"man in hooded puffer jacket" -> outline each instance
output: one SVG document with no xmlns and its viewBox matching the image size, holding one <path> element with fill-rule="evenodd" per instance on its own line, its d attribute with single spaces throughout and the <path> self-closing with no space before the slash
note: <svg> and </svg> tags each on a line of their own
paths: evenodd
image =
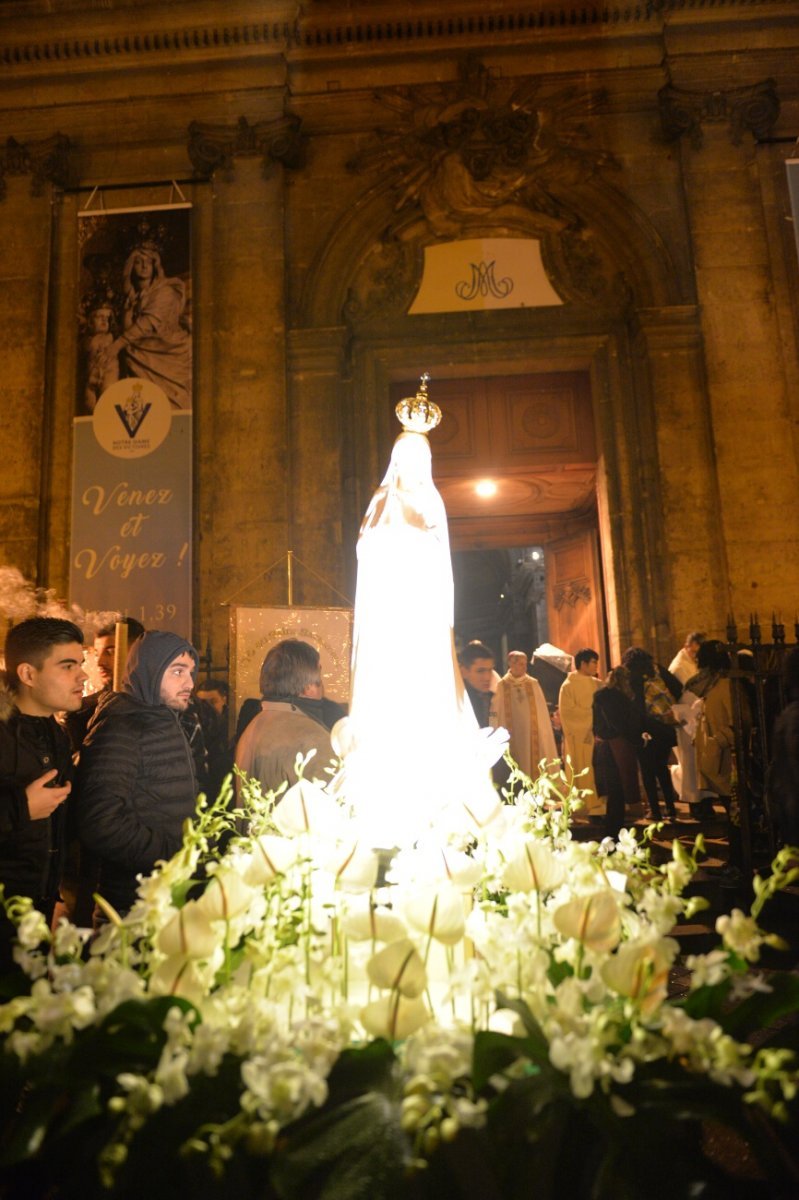
<svg viewBox="0 0 799 1200">
<path fill-rule="evenodd" d="M 199 660 L 195 647 L 175 633 L 151 630 L 134 643 L 130 651 L 120 693 L 111 693 L 99 706 L 82 749 L 79 770 L 78 830 L 82 844 L 100 861 L 99 894 L 121 915 L 129 911 L 136 897 L 137 875 L 149 873 L 158 861 L 168 859 L 181 847 L 183 822 L 193 815 L 198 787 L 194 757 L 181 720 L 190 702 Z M 102 913 L 95 911 L 95 925 L 103 921 Z"/>
</svg>

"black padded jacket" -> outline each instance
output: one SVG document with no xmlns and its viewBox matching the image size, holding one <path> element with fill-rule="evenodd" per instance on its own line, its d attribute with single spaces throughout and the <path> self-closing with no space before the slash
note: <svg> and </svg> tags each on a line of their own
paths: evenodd
<svg viewBox="0 0 799 1200">
<path fill-rule="evenodd" d="M 100 704 L 89 728 L 78 768 L 78 831 L 83 846 L 99 860 L 99 892 L 119 913 L 126 913 L 135 900 L 137 874 L 148 874 L 159 860 L 169 859 L 181 846 L 183 822 L 193 815 L 198 788 L 193 755 L 178 713 L 160 701 L 160 687 L 165 670 L 179 654 L 188 653 L 198 662 L 193 646 L 175 634 L 152 630 L 132 646 L 121 692 L 109 694 Z"/>
<path fill-rule="evenodd" d="M 49 818 L 30 820 L 25 787 L 47 771 L 57 768 L 59 782 L 71 781 L 73 773 L 69 741 L 65 732 L 53 717 L 36 717 L 23 714 L 15 707 L 9 707 L 0 720 L 0 878 L 7 897 L 17 895 L 31 897 L 48 916 L 57 897 L 59 874 L 64 847 L 68 800 L 59 806 Z"/>
</svg>

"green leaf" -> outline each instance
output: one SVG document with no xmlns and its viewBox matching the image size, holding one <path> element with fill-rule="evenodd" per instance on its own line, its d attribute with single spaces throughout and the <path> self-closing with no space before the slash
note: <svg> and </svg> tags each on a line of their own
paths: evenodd
<svg viewBox="0 0 799 1200">
<path fill-rule="evenodd" d="M 272 1164 L 271 1178 L 277 1194 L 284 1200 L 369 1200 L 393 1200 L 402 1194 L 405 1170 L 410 1157 L 408 1144 L 400 1125 L 400 1105 L 382 1093 L 370 1092 L 298 1122 L 278 1144 Z"/>
<path fill-rule="evenodd" d="M 530 1039 L 519 1038 L 492 1031 L 478 1031 L 474 1040 L 472 1080 L 475 1091 L 479 1093 L 484 1089 L 492 1076 L 502 1071 L 520 1058 L 534 1059 L 535 1047 Z"/>
<path fill-rule="evenodd" d="M 739 1039 L 756 1030 L 766 1029 L 782 1017 L 799 1011 L 799 976 L 786 973 L 782 974 L 775 974 L 768 977 L 768 982 L 772 989 L 770 993 L 756 992 L 719 1018 L 719 1022 L 727 1033 Z"/>
<path fill-rule="evenodd" d="M 347 1049 L 340 1054 L 331 1071 L 328 1081 L 329 1094 L 334 1104 L 369 1091 L 393 1091 L 396 1057 L 390 1042 L 379 1037 L 363 1047 Z"/>
<path fill-rule="evenodd" d="M 516 1013 L 520 1018 L 528 1035 L 527 1041 L 529 1045 L 528 1056 L 536 1062 L 540 1063 L 549 1062 L 549 1048 L 548 1043 L 538 1023 L 527 1005 L 524 1001 L 510 999 L 498 991 L 496 995 L 498 1009 L 507 1009 Z"/>
<path fill-rule="evenodd" d="M 709 1018 L 719 1020 L 722 1012 L 724 1003 L 732 985 L 729 979 L 713 986 L 702 986 L 690 992 L 681 1005 L 688 1014 L 695 1019 Z"/>
</svg>

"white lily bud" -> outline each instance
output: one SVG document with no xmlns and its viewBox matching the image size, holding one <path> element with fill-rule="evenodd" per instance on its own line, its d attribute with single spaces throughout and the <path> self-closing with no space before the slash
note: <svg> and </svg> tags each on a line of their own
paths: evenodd
<svg viewBox="0 0 799 1200">
<path fill-rule="evenodd" d="M 406 926 L 400 918 L 384 908 L 375 907 L 370 896 L 366 896 L 356 905 L 351 905 L 342 920 L 341 925 L 344 934 L 356 941 L 370 940 L 387 943 L 395 941 L 406 936 L 407 932 Z"/>
<path fill-rule="evenodd" d="M 194 901 L 188 901 L 160 931 L 157 941 L 158 948 L 166 955 L 187 957 L 199 959 L 209 957 L 220 943 L 220 932 L 212 926 L 210 915 Z"/>
<path fill-rule="evenodd" d="M 507 863 L 503 872 L 503 881 L 507 887 L 514 891 L 527 892 L 534 890 L 540 892 L 552 892 L 566 880 L 566 869 L 543 841 L 527 840 Z"/>
<path fill-rule="evenodd" d="M 427 977 L 424 963 L 413 942 L 408 937 L 389 944 L 371 958 L 367 965 L 367 972 L 370 982 L 375 986 L 397 992 L 406 997 L 413 998 L 420 996 L 427 984 Z"/>
<path fill-rule="evenodd" d="M 404 905 L 405 914 L 410 924 L 419 931 L 447 945 L 453 945 L 462 939 L 465 929 L 464 903 L 461 892 L 451 884 L 444 883 L 434 887 L 420 888 Z"/>
<path fill-rule="evenodd" d="M 195 961 L 183 955 L 174 955 L 164 960 L 150 978 L 149 990 L 152 995 L 169 995 L 183 997 L 198 1006 L 208 991 L 205 981 L 200 976 Z"/>
<path fill-rule="evenodd" d="M 556 910 L 553 915 L 554 925 L 564 937 L 577 939 L 588 949 L 596 953 L 604 953 L 613 950 L 620 940 L 621 932 L 621 923 L 618 904 L 613 891 L 607 890 L 582 896 L 578 896 Z"/>
<path fill-rule="evenodd" d="M 333 799 L 327 794 L 322 786 L 303 777 L 289 789 L 275 808 L 273 816 L 278 830 L 288 838 L 309 833 L 324 833 L 335 829 L 340 823 L 340 809 Z"/>
<path fill-rule="evenodd" d="M 251 860 L 242 875 L 245 882 L 254 887 L 259 887 L 269 882 L 279 874 L 284 874 L 295 863 L 297 856 L 297 847 L 289 838 L 267 834 L 253 840 Z"/>
<path fill-rule="evenodd" d="M 374 1037 L 382 1037 L 392 1040 L 403 1040 L 416 1031 L 430 1019 L 430 1013 L 421 999 L 409 999 L 397 993 L 393 993 L 369 1004 L 360 1013 L 360 1019 L 366 1031 Z"/>
<path fill-rule="evenodd" d="M 237 873 L 225 869 L 212 876 L 203 894 L 195 903 L 211 920 L 223 920 L 228 921 L 248 908 L 255 896 L 255 891 Z"/>
</svg>

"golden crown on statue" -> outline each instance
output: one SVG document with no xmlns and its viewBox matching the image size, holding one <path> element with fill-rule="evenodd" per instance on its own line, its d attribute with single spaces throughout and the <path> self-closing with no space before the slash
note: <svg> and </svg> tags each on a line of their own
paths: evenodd
<svg viewBox="0 0 799 1200">
<path fill-rule="evenodd" d="M 426 372 L 421 375 L 419 389 L 414 397 L 407 397 L 403 399 L 396 405 L 395 412 L 404 429 L 408 431 L 426 434 L 440 423 L 442 416 L 439 406 L 429 398 L 427 390 L 430 379 L 430 375 Z"/>
</svg>

